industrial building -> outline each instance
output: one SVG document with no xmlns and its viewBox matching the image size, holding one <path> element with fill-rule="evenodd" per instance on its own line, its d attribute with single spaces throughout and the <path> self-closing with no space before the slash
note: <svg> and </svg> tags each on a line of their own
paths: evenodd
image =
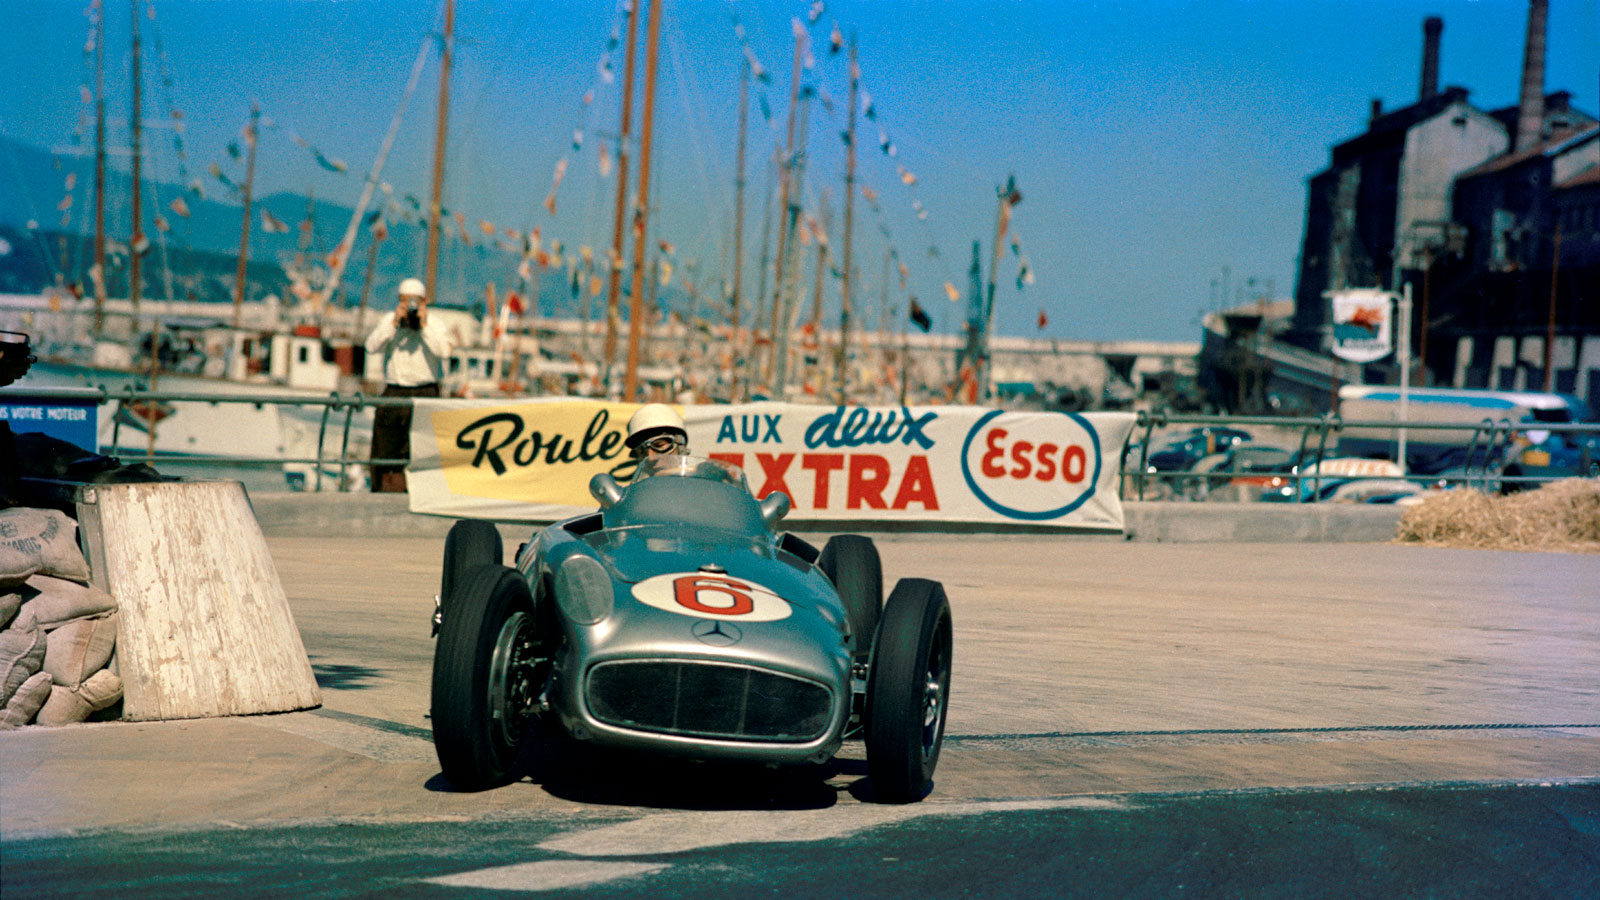
<svg viewBox="0 0 1600 900">
<path fill-rule="evenodd" d="M 1326 292 L 1351 287 L 1413 288 L 1414 383 L 1527 390 L 1556 389 L 1600 402 L 1600 122 L 1572 104 L 1569 91 L 1544 91 L 1547 0 L 1531 0 L 1524 46 L 1520 99 L 1516 106 L 1484 111 L 1472 103 L 1467 88 L 1437 85 L 1443 21 L 1435 16 L 1425 20 L 1418 100 L 1387 112 L 1374 100 L 1367 130 L 1332 147 L 1330 165 L 1310 178 L 1293 317 L 1276 325 L 1243 315 L 1233 325 L 1223 316 L 1207 339 L 1207 356 L 1257 377 L 1264 387 L 1254 394 L 1303 410 L 1325 410 L 1338 381 L 1394 382 L 1399 374 L 1394 358 L 1358 367 L 1325 358 L 1331 316 Z M 1239 346 L 1253 348 L 1242 361 Z"/>
</svg>

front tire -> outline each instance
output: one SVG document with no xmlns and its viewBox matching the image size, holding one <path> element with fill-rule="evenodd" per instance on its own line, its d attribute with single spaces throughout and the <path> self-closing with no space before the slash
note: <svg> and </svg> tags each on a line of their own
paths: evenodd
<svg viewBox="0 0 1600 900">
<path fill-rule="evenodd" d="M 531 593 L 518 571 L 499 565 L 484 565 L 472 571 L 458 587 L 449 615 L 444 618 L 435 653 L 432 683 L 431 716 L 436 752 L 445 777 L 466 790 L 479 790 L 505 783 L 527 738 L 543 685 L 539 676 L 541 649 Z"/>
<path fill-rule="evenodd" d="M 855 660 L 865 662 L 869 659 L 883 604 L 883 583 L 880 557 L 871 539 L 861 535 L 838 535 L 828 539 L 816 564 L 833 583 L 843 602 L 855 643 Z"/>
<path fill-rule="evenodd" d="M 916 802 L 928 793 L 938 758 L 945 726 L 951 674 L 952 630 L 949 604 L 941 583 L 923 579 L 903 579 L 895 586 L 884 609 L 868 680 L 865 731 L 868 775 L 875 799 L 888 803 Z"/>
<path fill-rule="evenodd" d="M 503 561 L 504 545 L 497 528 L 489 522 L 473 519 L 461 519 L 453 524 L 445 540 L 438 607 L 434 631 L 436 635 L 456 589 L 464 585 L 468 576 L 479 567 L 485 565 L 501 565 Z"/>
</svg>

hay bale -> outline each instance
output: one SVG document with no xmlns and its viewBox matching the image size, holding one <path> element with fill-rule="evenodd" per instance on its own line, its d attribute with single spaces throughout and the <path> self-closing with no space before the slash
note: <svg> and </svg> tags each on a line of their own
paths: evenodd
<svg viewBox="0 0 1600 900">
<path fill-rule="evenodd" d="M 1537 490 L 1496 497 L 1469 488 L 1445 491 L 1405 510 L 1397 531 L 1396 541 L 1467 548 L 1577 552 L 1600 552 L 1600 482 L 1593 479 L 1567 479 L 1546 484 Z"/>
</svg>

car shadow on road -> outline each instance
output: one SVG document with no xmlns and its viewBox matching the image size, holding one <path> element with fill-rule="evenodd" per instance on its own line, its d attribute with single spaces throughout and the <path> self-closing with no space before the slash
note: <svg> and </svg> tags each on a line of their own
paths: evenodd
<svg viewBox="0 0 1600 900">
<path fill-rule="evenodd" d="M 314 677 L 319 688 L 330 690 L 364 690 L 375 686 L 380 677 L 380 670 L 365 666 L 315 662 L 312 656 L 312 666 Z"/>
<path fill-rule="evenodd" d="M 679 810 L 818 809 L 834 806 L 842 792 L 857 790 L 853 783 L 864 780 L 865 764 L 852 759 L 835 759 L 825 764 L 770 768 L 764 765 L 675 759 L 640 753 L 593 747 L 562 737 L 531 740 L 518 762 L 518 783 L 535 785 L 554 797 L 580 803 Z M 440 772 L 426 782 L 425 789 L 441 792 L 460 791 Z"/>
</svg>

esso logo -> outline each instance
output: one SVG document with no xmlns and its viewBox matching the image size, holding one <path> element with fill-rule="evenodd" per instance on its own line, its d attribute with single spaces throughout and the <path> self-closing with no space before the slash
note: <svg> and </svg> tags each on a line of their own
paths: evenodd
<svg viewBox="0 0 1600 900">
<path fill-rule="evenodd" d="M 791 606 L 771 590 L 752 581 L 719 573 L 690 572 L 659 575 L 638 582 L 631 590 L 634 598 L 647 605 L 673 613 L 701 618 L 728 619 L 751 622 L 775 621 L 787 618 L 791 612 Z"/>
<path fill-rule="evenodd" d="M 994 410 L 978 420 L 967 435 L 961 456 L 964 478 L 976 497 L 994 511 L 1012 518 L 1030 520 L 1052 520 L 1073 511 L 1093 495 L 1100 474 L 1101 458 L 1098 436 L 1094 428 L 1078 414 L 1050 412 L 1023 413 Z"/>
</svg>

